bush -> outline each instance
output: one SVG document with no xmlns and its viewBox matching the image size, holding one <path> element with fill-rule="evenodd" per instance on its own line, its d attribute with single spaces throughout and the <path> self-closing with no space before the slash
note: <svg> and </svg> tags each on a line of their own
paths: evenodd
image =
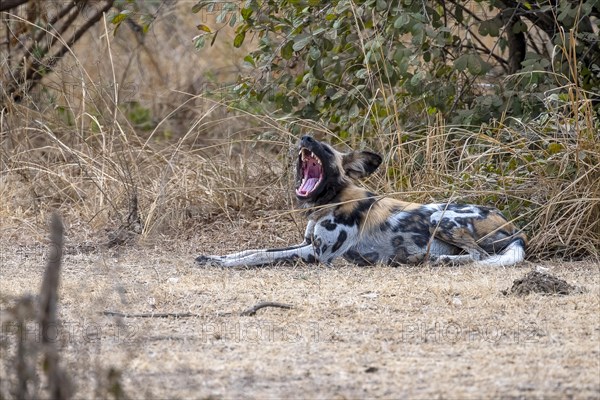
<svg viewBox="0 0 600 400">
<path fill-rule="evenodd" d="M 394 132 L 400 127 L 411 130 L 426 127 L 438 113 L 454 124 L 478 125 L 491 120 L 503 120 L 505 115 L 527 119 L 535 118 L 545 111 L 545 103 L 550 95 L 566 95 L 571 84 L 580 88 L 583 99 L 594 98 L 599 111 L 600 73 L 600 49 L 593 25 L 600 26 L 600 5 L 594 1 L 570 3 L 487 1 L 477 2 L 349 0 L 326 1 L 282 1 L 247 1 L 239 17 L 232 16 L 230 22 L 239 21 L 233 45 L 239 47 L 247 37 L 255 37 L 257 47 L 245 59 L 254 69 L 254 73 L 240 79 L 236 92 L 299 118 L 319 121 L 342 138 Z M 207 37 L 219 33 L 204 26 L 196 45 L 204 46 Z M 192 10 L 196 12 L 205 7 L 214 7 L 215 2 L 201 1 Z"/>
</svg>

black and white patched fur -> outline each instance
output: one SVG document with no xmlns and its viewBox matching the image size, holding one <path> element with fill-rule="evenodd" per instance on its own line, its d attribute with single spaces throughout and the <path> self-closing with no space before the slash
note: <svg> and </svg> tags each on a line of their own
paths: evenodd
<svg viewBox="0 0 600 400">
<path fill-rule="evenodd" d="M 297 169 L 296 195 L 302 205 L 309 209 L 309 220 L 302 243 L 287 248 L 251 250 L 220 256 L 199 256 L 195 261 L 202 265 L 209 264 L 227 267 L 240 266 L 253 266 L 301 260 L 307 263 L 330 263 L 339 256 L 358 265 L 389 264 L 395 265 L 428 262 L 435 264 L 441 263 L 462 264 L 471 262 L 484 266 L 507 266 L 521 262 L 525 256 L 526 237 L 496 209 L 477 205 L 440 203 L 422 205 L 379 196 L 355 185 L 353 180 L 371 175 L 383 161 L 379 155 L 366 151 L 341 153 L 327 144 L 316 140 L 309 136 L 303 136 L 300 142 Z"/>
</svg>

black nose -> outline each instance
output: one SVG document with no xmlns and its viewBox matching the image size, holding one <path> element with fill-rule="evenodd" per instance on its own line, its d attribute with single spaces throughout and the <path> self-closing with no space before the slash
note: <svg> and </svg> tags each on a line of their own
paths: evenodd
<svg viewBox="0 0 600 400">
<path fill-rule="evenodd" d="M 303 136 L 301 139 L 302 144 L 303 143 L 311 143 L 316 141 L 311 137 L 312 136 L 307 135 Z"/>
</svg>

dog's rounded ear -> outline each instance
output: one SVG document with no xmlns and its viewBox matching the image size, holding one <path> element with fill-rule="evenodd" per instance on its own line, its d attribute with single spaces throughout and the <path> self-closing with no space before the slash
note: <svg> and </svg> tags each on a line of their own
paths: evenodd
<svg viewBox="0 0 600 400">
<path fill-rule="evenodd" d="M 355 151 L 344 155 L 342 163 L 344 169 L 347 175 L 354 179 L 358 179 L 366 177 L 372 174 L 379 166 L 382 162 L 381 156 L 375 153 L 368 151 Z"/>
</svg>

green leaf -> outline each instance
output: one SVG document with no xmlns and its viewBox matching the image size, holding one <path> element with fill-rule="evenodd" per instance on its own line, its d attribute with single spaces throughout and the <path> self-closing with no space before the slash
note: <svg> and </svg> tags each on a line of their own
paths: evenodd
<svg viewBox="0 0 600 400">
<path fill-rule="evenodd" d="M 200 24 L 196 26 L 198 30 L 204 31 L 205 32 L 210 33 L 212 32 L 210 28 L 206 25 L 202 24 Z"/>
<path fill-rule="evenodd" d="M 526 24 L 519 20 L 513 25 L 512 30 L 513 28 L 513 33 L 518 34 L 518 33 L 527 32 L 528 29 Z"/>
<path fill-rule="evenodd" d="M 344 89 L 340 89 L 334 94 L 330 97 L 330 100 L 333 101 L 339 100 L 347 95 L 347 91 Z"/>
<path fill-rule="evenodd" d="M 487 73 L 493 67 L 489 63 L 485 62 L 478 54 L 470 54 L 468 57 L 468 64 L 467 68 L 472 75 L 483 75 Z"/>
<path fill-rule="evenodd" d="M 427 74 L 425 71 L 421 70 L 414 74 L 410 81 L 411 85 L 414 86 L 419 86 L 424 79 L 425 79 Z"/>
<path fill-rule="evenodd" d="M 404 14 L 400 14 L 396 19 L 393 26 L 395 27 L 393 28 L 399 29 L 404 27 L 410 23 L 410 19 L 409 15 L 402 13 Z"/>
<path fill-rule="evenodd" d="M 350 108 L 348 114 L 348 115 L 350 119 L 355 118 L 359 115 L 359 108 L 357 104 L 355 102 Z"/>
<path fill-rule="evenodd" d="M 478 29 L 478 33 L 483 36 L 487 36 L 498 37 L 500 34 L 500 30 L 503 26 L 503 23 L 500 18 L 495 18 L 481 22 Z"/>
<path fill-rule="evenodd" d="M 314 60 L 316 60 L 320 58 L 321 57 L 321 53 L 319 49 L 315 46 L 311 46 L 310 50 L 309 51 L 309 57 Z"/>
<path fill-rule="evenodd" d="M 483 36 L 485 36 L 489 35 L 489 22 L 487 21 L 482 21 L 479 26 L 478 31 L 479 34 Z"/>
<path fill-rule="evenodd" d="M 313 31 L 312 32 L 312 36 L 315 37 L 316 37 L 323 33 L 327 31 L 327 29 L 323 27 L 318 27 Z"/>
<path fill-rule="evenodd" d="M 244 57 L 244 61 L 248 63 L 254 67 L 256 67 L 255 61 L 251 55 L 248 55 Z"/>
<path fill-rule="evenodd" d="M 295 40 L 293 46 L 293 50 L 298 51 L 299 51 L 303 50 L 306 46 L 312 39 L 312 35 L 307 35 Z"/>
<path fill-rule="evenodd" d="M 455 59 L 454 64 L 455 70 L 462 71 L 468 70 L 468 72 L 475 76 L 482 75 L 486 74 L 492 67 L 492 65 L 483 60 L 478 54 L 465 54 Z"/>
<path fill-rule="evenodd" d="M 562 144 L 554 142 L 552 143 L 550 143 L 547 148 L 547 151 L 549 155 L 553 155 L 561 152 L 562 150 L 563 152 L 563 148 Z"/>
<path fill-rule="evenodd" d="M 194 5 L 191 10 L 193 14 L 194 13 L 198 13 L 203 8 L 208 5 L 210 5 L 214 3 L 214 1 L 200 1 Z"/>
<path fill-rule="evenodd" d="M 290 39 L 281 49 L 281 57 L 286 60 L 288 60 L 292 58 L 293 54 L 293 48 L 294 42 Z"/>
<path fill-rule="evenodd" d="M 364 79 L 368 76 L 368 72 L 367 69 L 363 69 L 365 68 L 361 69 L 360 69 L 355 72 L 355 76 L 360 79 Z"/>
<path fill-rule="evenodd" d="M 455 11 L 455 17 L 458 23 L 463 23 L 464 19 L 463 8 L 464 7 L 459 4 L 457 4 Z"/>
<path fill-rule="evenodd" d="M 242 31 L 235 36 L 234 41 L 233 43 L 234 47 L 239 48 L 243 43 L 245 39 L 246 33 L 245 31 Z"/>
<path fill-rule="evenodd" d="M 455 60 L 454 61 L 454 65 L 455 69 L 459 71 L 463 71 L 467 69 L 468 65 L 468 62 L 469 54 L 463 54 Z"/>
<path fill-rule="evenodd" d="M 240 13 L 241 13 L 242 18 L 246 21 L 248 21 L 253 12 L 254 11 L 250 8 L 242 8 Z"/>
<path fill-rule="evenodd" d="M 196 49 L 200 49 L 204 47 L 206 38 L 206 35 L 198 35 L 195 39 L 194 44 Z"/>
<path fill-rule="evenodd" d="M 128 18 L 131 13 L 131 11 L 129 10 L 124 10 L 112 17 L 111 23 L 116 24 L 118 24 Z"/>
<path fill-rule="evenodd" d="M 321 62 L 317 61 L 316 61 L 314 66 L 313 69 L 314 76 L 318 79 L 322 80 L 324 78 L 323 74 L 323 70 Z"/>
</svg>

